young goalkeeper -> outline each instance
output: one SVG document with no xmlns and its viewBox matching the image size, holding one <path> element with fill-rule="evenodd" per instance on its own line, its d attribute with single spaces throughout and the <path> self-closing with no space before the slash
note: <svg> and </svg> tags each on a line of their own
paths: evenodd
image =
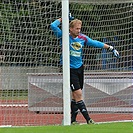
<svg viewBox="0 0 133 133">
<path fill-rule="evenodd" d="M 86 106 L 83 100 L 82 92 L 84 80 L 84 69 L 82 57 L 82 48 L 86 45 L 100 48 L 104 48 L 108 50 L 113 52 L 114 56 L 119 57 L 119 55 L 118 51 L 113 48 L 113 47 L 106 44 L 102 42 L 95 40 L 93 40 L 84 34 L 81 33 L 82 20 L 75 19 L 71 21 L 69 25 L 69 40 L 70 58 L 70 86 L 72 91 L 71 110 L 71 122 L 72 124 L 76 124 L 77 123 L 76 118 L 79 109 L 88 124 L 93 124 L 94 122 L 90 117 L 86 108 Z M 52 22 L 50 26 L 56 37 L 60 39 L 61 47 L 62 45 L 62 31 L 58 26 L 61 24 L 62 20 L 61 18 L 60 18 Z M 62 59 L 61 62 L 62 64 Z"/>
</svg>

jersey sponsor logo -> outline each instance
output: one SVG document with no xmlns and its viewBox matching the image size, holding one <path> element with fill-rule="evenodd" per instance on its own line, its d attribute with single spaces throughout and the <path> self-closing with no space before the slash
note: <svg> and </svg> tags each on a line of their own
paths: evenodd
<svg viewBox="0 0 133 133">
<path fill-rule="evenodd" d="M 73 42 L 71 45 L 74 50 L 80 50 L 82 47 L 82 45 L 78 42 Z"/>
<path fill-rule="evenodd" d="M 70 54 L 71 56 L 80 57 L 81 56 L 81 52 L 77 52 L 77 51 L 70 50 Z"/>
<path fill-rule="evenodd" d="M 73 48 L 70 50 L 70 54 L 71 56 L 80 57 L 81 55 L 81 51 L 77 51 L 80 50 L 82 48 L 82 44 L 81 46 L 80 42 L 73 42 L 73 44 L 72 42 L 70 46 Z M 72 49 L 73 49 L 73 50 L 72 51 Z"/>
</svg>

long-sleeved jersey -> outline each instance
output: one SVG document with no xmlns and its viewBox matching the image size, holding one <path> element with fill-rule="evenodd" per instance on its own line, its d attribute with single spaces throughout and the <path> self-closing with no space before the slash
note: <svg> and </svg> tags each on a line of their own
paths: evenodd
<svg viewBox="0 0 133 133">
<path fill-rule="evenodd" d="M 101 48 L 103 48 L 104 44 L 105 43 L 95 40 L 93 40 L 84 34 L 80 33 L 76 38 L 73 38 L 70 34 L 69 37 L 69 41 L 70 57 L 70 68 L 76 68 L 74 69 L 81 67 L 83 64 L 82 49 L 84 46 L 85 45 L 96 47 Z M 52 24 L 51 22 L 51 26 L 50 26 L 54 33 L 57 38 L 60 38 L 60 43 L 62 47 L 62 30 L 57 26 L 59 26 L 61 22 L 59 20 L 55 20 Z M 62 64 L 62 60 L 61 58 L 61 62 Z"/>
</svg>

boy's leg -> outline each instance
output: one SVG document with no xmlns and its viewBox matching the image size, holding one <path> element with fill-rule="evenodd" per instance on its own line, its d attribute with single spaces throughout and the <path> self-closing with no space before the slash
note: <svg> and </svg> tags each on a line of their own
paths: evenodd
<svg viewBox="0 0 133 133">
<path fill-rule="evenodd" d="M 71 101 L 71 123 L 76 122 L 76 118 L 78 113 L 78 107 L 75 100 L 73 98 Z"/>
<path fill-rule="evenodd" d="M 77 105 L 80 111 L 86 120 L 87 123 L 90 124 L 94 124 L 94 122 L 90 117 L 86 108 L 85 104 L 83 100 L 80 101 L 79 102 L 78 100 Z"/>
</svg>

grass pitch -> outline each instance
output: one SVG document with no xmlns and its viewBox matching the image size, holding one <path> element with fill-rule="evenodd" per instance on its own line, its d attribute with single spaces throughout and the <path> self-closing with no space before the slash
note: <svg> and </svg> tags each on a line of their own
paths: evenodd
<svg viewBox="0 0 133 133">
<path fill-rule="evenodd" d="M 103 124 L 87 125 L 80 125 L 64 126 L 45 126 L 35 127 L 37 126 L 33 127 L 10 127 L 0 128 L 0 133 L 133 133 L 133 123 L 131 122 L 122 122 L 118 123 L 109 123 Z"/>
</svg>

